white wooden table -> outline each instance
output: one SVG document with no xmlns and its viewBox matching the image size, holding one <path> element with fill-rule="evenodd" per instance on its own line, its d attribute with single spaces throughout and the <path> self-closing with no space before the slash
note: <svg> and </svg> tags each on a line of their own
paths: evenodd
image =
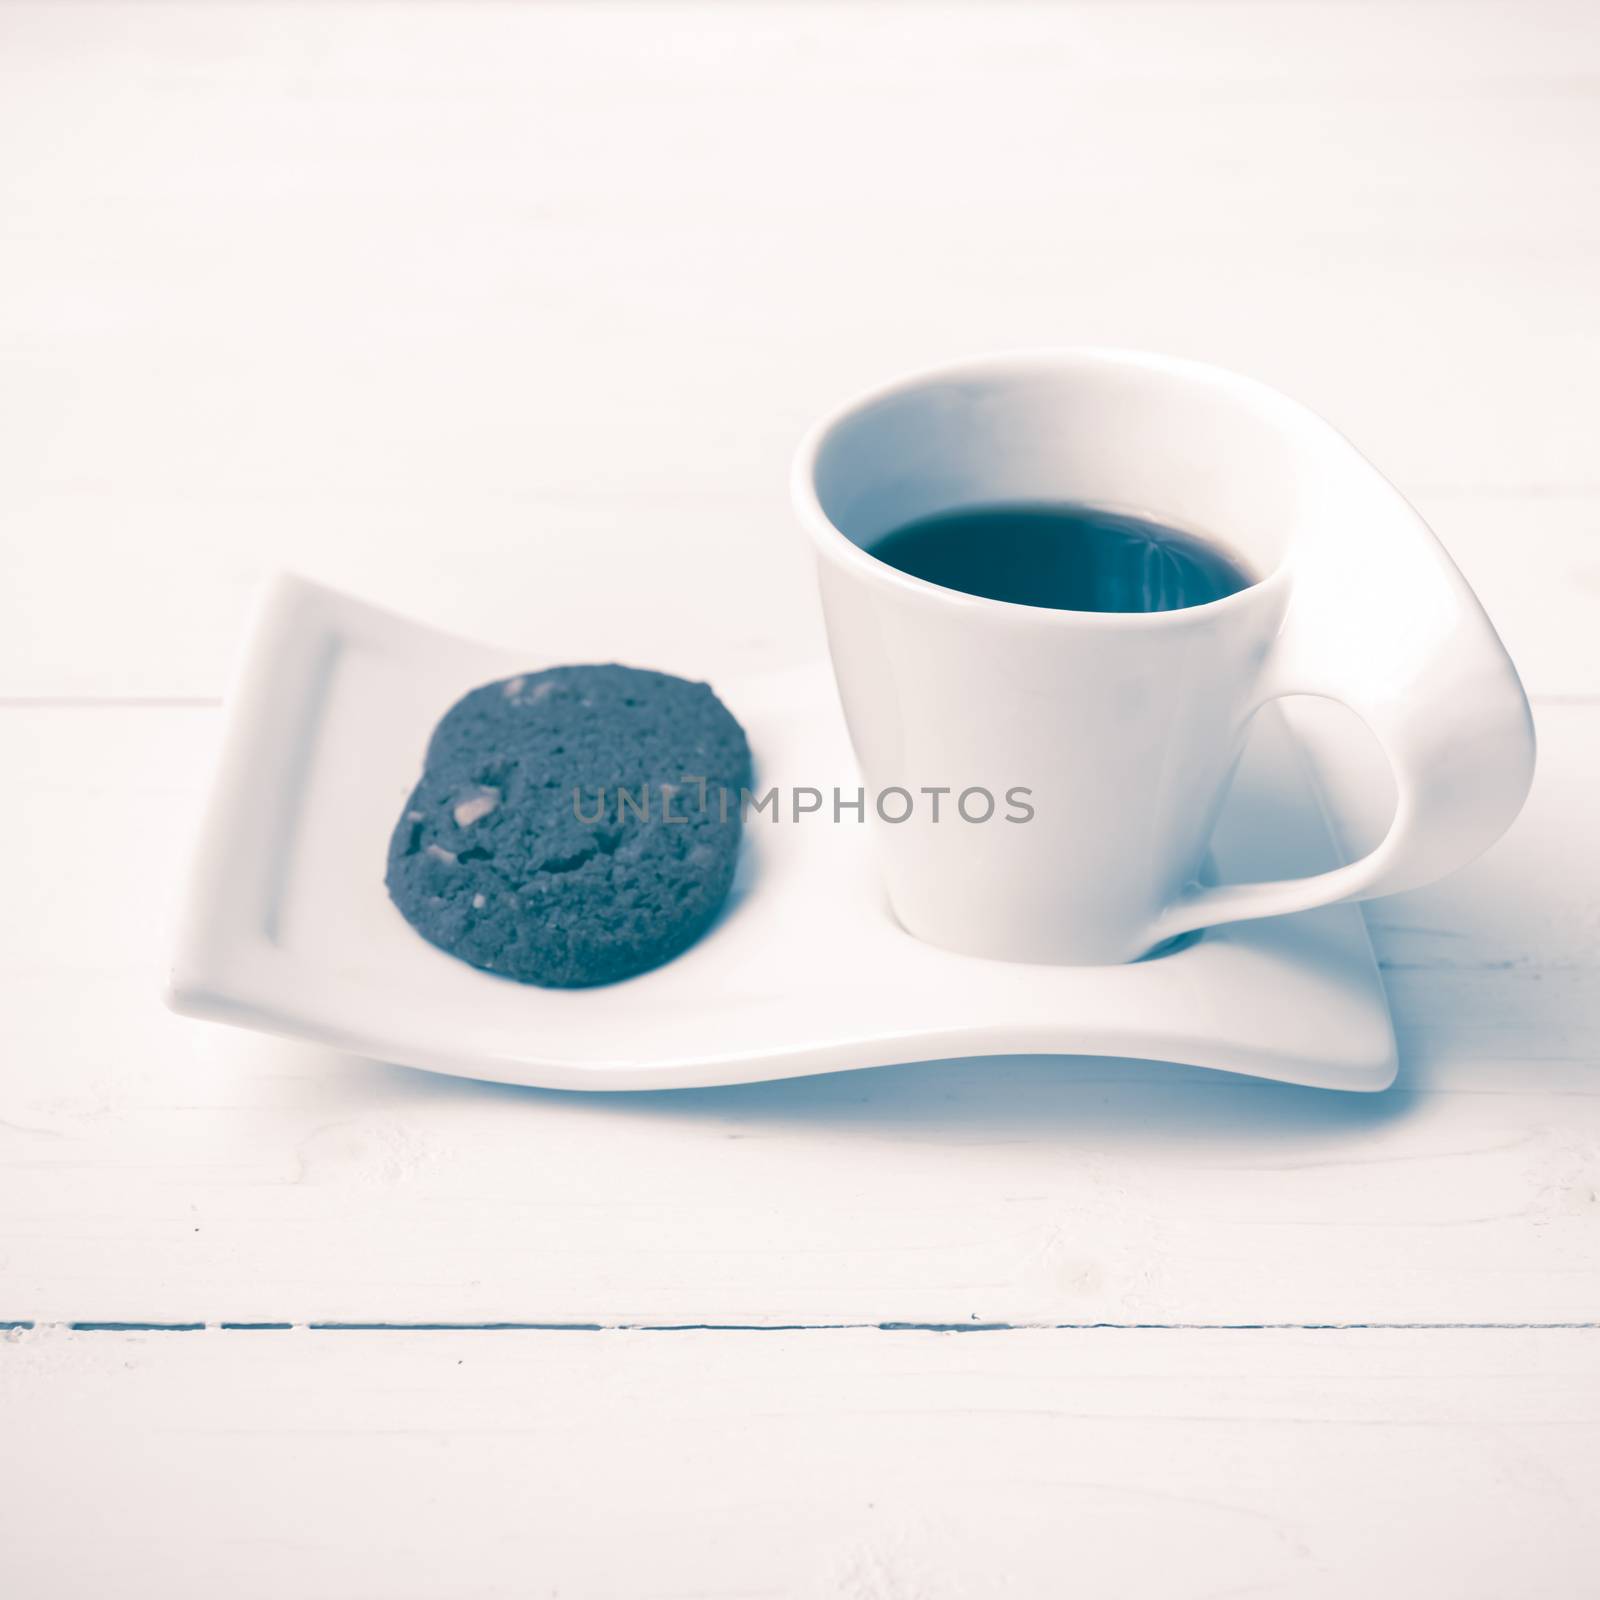
<svg viewBox="0 0 1600 1600">
<path fill-rule="evenodd" d="M 1007 8 L 262 4 L 230 6 L 11 5 L 0 11 L 0 829 L 0 1321 L 0 1590 L 18 1595 L 452 1596 L 1569 1595 L 1595 1592 L 1600 1451 L 1600 207 L 1600 26 L 1592 5 L 1099 4 Z M 1094 341 L 1169 349 L 1249 370 L 1324 410 L 1412 495 L 1486 599 L 1535 699 L 1542 767 L 1527 813 L 1493 853 L 1449 883 L 1371 908 L 1405 1058 L 1394 1092 L 1345 1098 L 1150 1063 L 1026 1059 L 927 1065 L 743 1089 L 600 1099 L 461 1083 L 177 1020 L 159 1007 L 163 928 L 205 780 L 228 663 L 251 587 L 283 564 L 441 624 L 569 659 L 625 658 L 715 677 L 820 650 L 809 572 L 784 501 L 791 443 L 822 405 L 905 366 L 992 346 Z"/>
</svg>

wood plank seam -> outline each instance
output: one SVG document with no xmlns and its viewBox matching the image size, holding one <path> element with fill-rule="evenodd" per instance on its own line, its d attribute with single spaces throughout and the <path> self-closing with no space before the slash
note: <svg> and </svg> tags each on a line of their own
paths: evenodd
<svg viewBox="0 0 1600 1600">
<path fill-rule="evenodd" d="M 797 1333 L 862 1332 L 958 1334 L 1022 1332 L 1231 1332 L 1600 1331 L 1600 1321 L 1152 1322 L 908 1322 L 746 1323 L 718 1322 L 680 1323 L 521 1321 L 445 1322 L 324 1321 L 174 1322 L 83 1320 L 64 1322 L 0 1319 L 0 1333 L 63 1331 L 76 1333 L 195 1332 L 338 1332 L 463 1333 L 471 1332 L 632 1333 Z"/>
</svg>

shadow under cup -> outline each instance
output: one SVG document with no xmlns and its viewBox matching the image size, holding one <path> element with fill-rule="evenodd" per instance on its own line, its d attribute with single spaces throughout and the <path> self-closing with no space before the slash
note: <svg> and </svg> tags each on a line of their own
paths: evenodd
<svg viewBox="0 0 1600 1600">
<path fill-rule="evenodd" d="M 1281 425 L 1270 391 L 1203 367 L 1105 352 L 1068 352 L 974 362 L 911 379 L 848 406 L 813 432 L 796 460 L 795 499 L 816 544 L 828 639 L 853 744 L 870 794 L 984 789 L 998 800 L 994 817 L 974 824 L 945 801 L 936 819 L 926 802 L 897 823 L 875 817 L 877 849 L 895 915 L 918 938 L 966 953 L 1030 962 L 1093 964 L 1133 961 L 1170 937 L 1162 918 L 1197 877 L 1258 697 L 1256 679 L 1288 602 L 1288 533 L 1307 519 L 1307 462 L 1299 440 Z M 1255 581 L 1211 603 L 1161 612 L 1081 612 L 996 601 L 928 583 L 873 558 L 872 544 L 906 524 L 966 507 L 1075 502 L 1168 525 L 1224 547 Z M 1026 821 L 1004 800 L 1026 790 Z"/>
</svg>

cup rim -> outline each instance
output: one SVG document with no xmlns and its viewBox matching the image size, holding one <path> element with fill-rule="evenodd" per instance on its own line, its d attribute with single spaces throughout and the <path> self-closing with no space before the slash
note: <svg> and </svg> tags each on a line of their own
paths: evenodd
<svg viewBox="0 0 1600 1600">
<path fill-rule="evenodd" d="M 835 405 L 805 431 L 791 465 L 791 496 L 797 513 L 819 555 L 863 576 L 915 596 L 936 597 L 951 605 L 1026 618 L 1045 625 L 1068 628 L 1172 628 L 1209 622 L 1289 583 L 1294 550 L 1289 547 L 1269 571 L 1245 587 L 1212 601 L 1162 611 L 1097 612 L 1036 605 L 975 595 L 908 574 L 875 557 L 843 532 L 825 512 L 816 493 L 815 466 L 824 442 L 835 429 L 861 410 L 940 380 L 1030 372 L 1042 368 L 1131 367 L 1200 379 L 1237 397 L 1280 412 L 1285 424 L 1326 434 L 1333 431 L 1322 418 L 1265 383 L 1210 363 L 1129 348 L 1105 346 L 1053 346 L 989 352 L 923 366 L 860 392 Z"/>
</svg>

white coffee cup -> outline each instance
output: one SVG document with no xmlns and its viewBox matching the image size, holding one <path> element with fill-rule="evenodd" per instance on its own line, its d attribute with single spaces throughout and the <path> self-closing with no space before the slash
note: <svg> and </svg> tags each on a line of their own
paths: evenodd
<svg viewBox="0 0 1600 1600">
<path fill-rule="evenodd" d="M 1519 678 L 1470 589 L 1411 506 L 1337 433 L 1312 413 L 1255 381 L 1189 361 L 1112 350 L 1068 349 L 980 358 L 916 374 L 846 404 L 807 435 L 792 479 L 798 512 L 815 543 L 829 644 L 850 734 L 869 794 L 901 789 L 919 800 L 904 821 L 873 821 L 891 905 L 912 935 L 957 951 L 1024 962 L 1086 964 L 1128 962 L 1193 929 L 1413 888 L 1460 867 L 1498 838 L 1520 809 L 1531 782 L 1535 739 Z M 1065 500 L 1135 514 L 1215 540 L 1260 577 L 1251 586 L 1208 604 L 1158 613 L 1077 612 L 996 601 L 937 586 L 886 565 L 868 552 L 876 539 L 919 518 L 962 507 Z M 1398 808 L 1383 842 L 1356 862 L 1309 878 L 1206 887 L 1195 881 L 1254 712 L 1285 695 L 1328 696 L 1355 710 L 1383 745 L 1398 788 Z M 969 822 L 953 803 L 967 789 L 987 790 L 1001 805 L 987 821 Z M 937 822 L 924 790 L 945 791 Z"/>
</svg>

